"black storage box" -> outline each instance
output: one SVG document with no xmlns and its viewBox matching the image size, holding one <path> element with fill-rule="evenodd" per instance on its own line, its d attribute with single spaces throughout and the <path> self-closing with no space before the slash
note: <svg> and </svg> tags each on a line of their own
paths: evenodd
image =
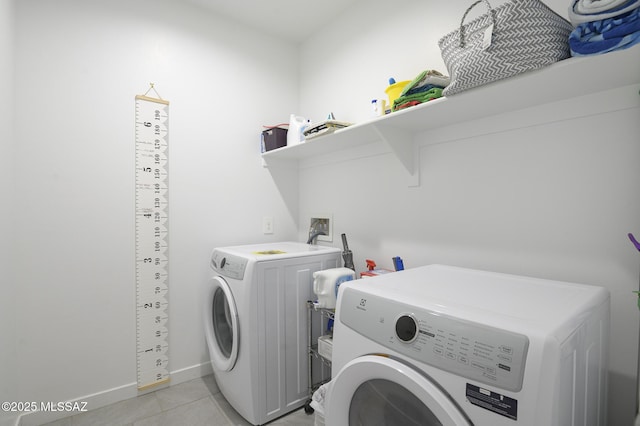
<svg viewBox="0 0 640 426">
<path fill-rule="evenodd" d="M 261 137 L 261 142 L 262 152 L 264 152 L 279 148 L 286 146 L 287 142 L 287 134 L 288 130 L 283 128 L 278 127 L 274 127 L 266 130 L 262 132 Z"/>
</svg>

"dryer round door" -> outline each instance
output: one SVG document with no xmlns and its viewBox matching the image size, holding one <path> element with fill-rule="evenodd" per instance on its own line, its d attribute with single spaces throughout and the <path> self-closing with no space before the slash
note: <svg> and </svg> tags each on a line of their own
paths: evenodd
<svg viewBox="0 0 640 426">
<path fill-rule="evenodd" d="M 204 310 L 206 339 L 214 371 L 229 371 L 233 369 L 238 357 L 239 335 L 239 326 L 236 305 L 230 287 L 222 277 L 215 276 L 210 280 L 207 294 L 205 300 L 205 306 Z"/>
<path fill-rule="evenodd" d="M 355 359 L 346 364 L 330 383 L 325 409 L 326 425 L 372 425 L 403 426 L 410 425 L 433 426 L 469 426 L 473 425 L 461 410 L 442 390 L 414 368 L 394 359 L 377 355 L 367 355 Z"/>
</svg>

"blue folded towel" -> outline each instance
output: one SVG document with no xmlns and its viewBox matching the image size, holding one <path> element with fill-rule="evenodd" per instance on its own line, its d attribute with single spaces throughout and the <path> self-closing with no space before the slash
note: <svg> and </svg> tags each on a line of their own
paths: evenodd
<svg viewBox="0 0 640 426">
<path fill-rule="evenodd" d="M 605 53 L 630 47 L 640 42 L 640 9 L 637 8 L 633 10 L 616 17 L 597 21 L 582 23 L 575 28 L 570 35 L 569 40 L 570 49 L 573 56 L 585 56 Z"/>
</svg>

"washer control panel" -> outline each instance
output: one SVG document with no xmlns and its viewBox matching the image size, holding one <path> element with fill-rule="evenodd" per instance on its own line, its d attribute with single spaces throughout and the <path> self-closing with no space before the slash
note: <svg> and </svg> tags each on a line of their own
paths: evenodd
<svg viewBox="0 0 640 426">
<path fill-rule="evenodd" d="M 341 323 L 362 335 L 396 352 L 454 374 L 516 392 L 521 390 L 529 341 L 525 335 L 450 316 L 423 308 L 405 304 L 350 288 L 344 288 L 339 315 Z"/>
<path fill-rule="evenodd" d="M 221 275 L 238 280 L 243 280 L 248 261 L 246 258 L 215 250 L 213 251 L 211 258 L 211 268 Z"/>
</svg>

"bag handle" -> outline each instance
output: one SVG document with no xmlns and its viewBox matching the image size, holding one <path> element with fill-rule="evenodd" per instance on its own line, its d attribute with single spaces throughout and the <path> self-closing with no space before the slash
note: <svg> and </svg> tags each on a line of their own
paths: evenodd
<svg viewBox="0 0 640 426">
<path fill-rule="evenodd" d="M 462 18 L 460 24 L 460 47 L 463 48 L 464 46 L 464 22 L 468 14 L 474 7 L 480 3 L 484 3 L 487 7 L 489 16 L 495 29 L 496 22 L 494 16 L 493 9 L 488 1 L 489 0 L 477 0 L 467 9 Z"/>
</svg>

